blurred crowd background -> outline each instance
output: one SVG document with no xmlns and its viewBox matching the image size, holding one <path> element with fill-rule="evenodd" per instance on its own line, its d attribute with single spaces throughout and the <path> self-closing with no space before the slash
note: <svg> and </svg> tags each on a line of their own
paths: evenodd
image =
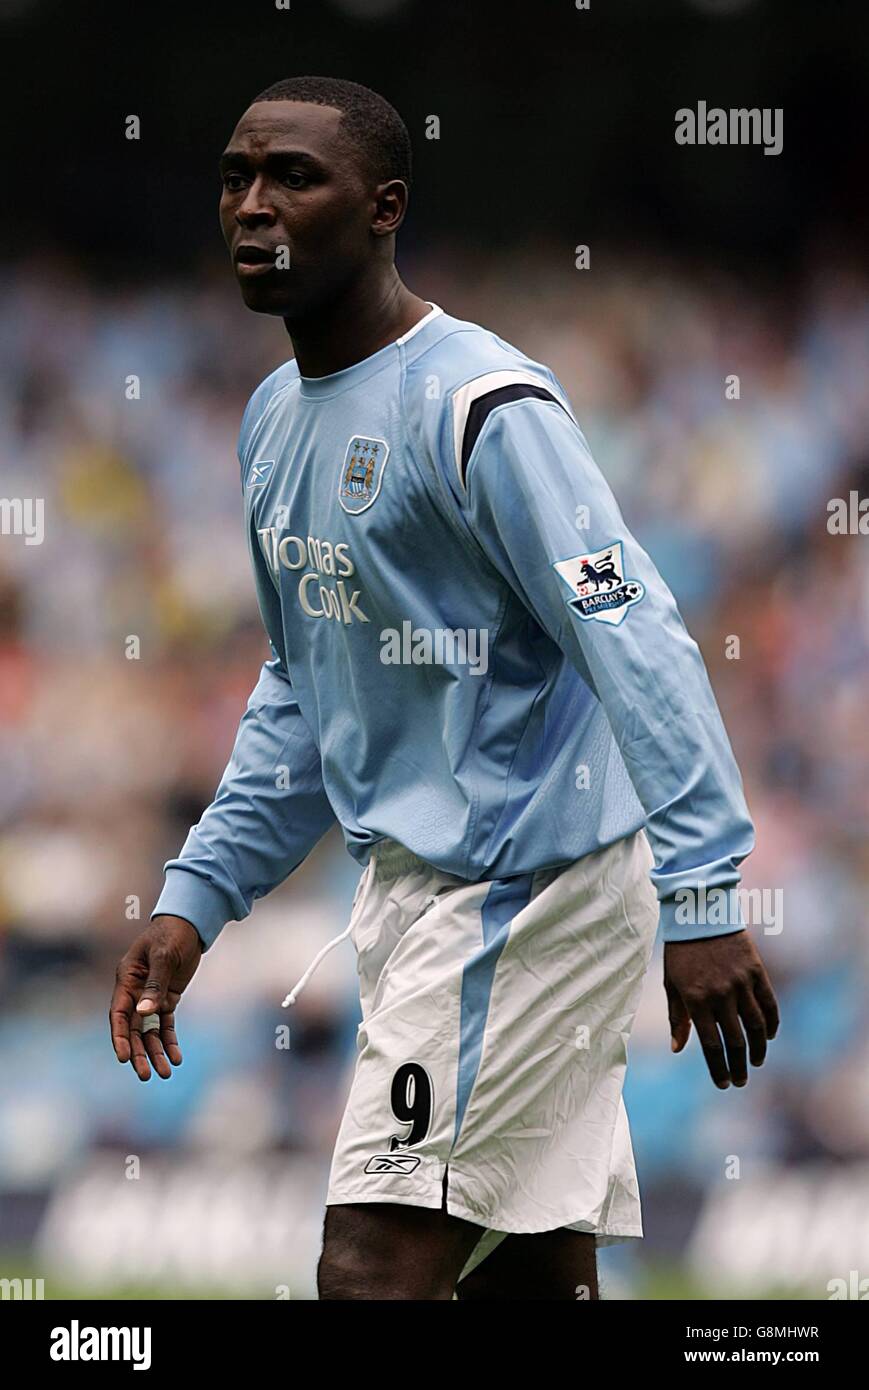
<svg viewBox="0 0 869 1390">
<path fill-rule="evenodd" d="M 345 924 L 358 872 L 335 833 L 243 924 L 229 925 L 204 962 L 178 1017 L 185 1062 L 169 1082 L 138 1083 L 110 1049 L 106 1013 L 116 961 L 151 912 L 166 861 L 211 798 L 266 648 L 249 576 L 235 445 L 241 413 L 252 387 L 290 352 L 281 324 L 245 313 L 212 232 L 196 240 L 197 210 L 181 267 L 173 264 L 166 230 L 112 256 L 113 274 L 100 273 L 100 232 L 33 234 L 0 276 L 0 496 L 45 499 L 44 543 L 0 535 L 0 1275 L 44 1277 L 48 1293 L 137 1294 L 311 1297 L 328 1162 L 353 1064 L 358 1006 L 351 944 L 329 955 L 290 1016 L 290 1048 L 277 1047 L 281 999 L 322 943 Z M 534 182 L 535 216 L 479 245 L 457 219 L 412 222 L 399 261 L 409 286 L 453 315 L 482 323 L 557 371 L 632 530 L 657 562 L 702 649 L 744 777 L 759 840 L 743 881 L 783 896 L 777 929 L 754 928 L 779 994 L 784 1026 L 746 1091 L 715 1091 L 696 1043 L 671 1057 L 658 947 L 632 1040 L 626 1096 L 644 1201 L 646 1240 L 603 1252 L 604 1294 L 615 1298 L 829 1296 L 829 1280 L 869 1276 L 869 791 L 869 538 L 829 531 L 829 500 L 869 495 L 869 276 L 841 224 L 790 226 L 787 196 L 774 200 L 781 249 L 754 257 L 742 218 L 739 257 L 695 234 L 606 235 L 606 220 L 546 224 L 546 189 Z M 237 89 L 247 95 L 289 71 L 330 71 L 379 84 L 402 107 L 402 86 L 331 55 L 328 38 L 308 34 L 305 54 L 247 66 Z M 405 13 L 363 16 L 333 6 L 344 40 L 387 45 L 380 72 L 397 63 Z M 242 102 L 219 97 L 220 132 L 206 121 L 214 158 Z M 735 164 L 711 180 L 723 209 Z M 574 245 L 591 244 L 591 270 L 574 268 Z M 46 7 L 17 6 L 38 28 Z M 126 399 L 130 374 L 141 380 L 141 399 Z M 183 140 L 168 177 L 179 188 Z M 648 224 L 655 205 L 636 194 Z"/>
</svg>

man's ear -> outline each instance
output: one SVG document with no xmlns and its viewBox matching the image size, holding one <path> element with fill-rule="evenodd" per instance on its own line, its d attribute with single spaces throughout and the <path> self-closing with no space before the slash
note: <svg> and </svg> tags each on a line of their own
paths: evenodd
<svg viewBox="0 0 869 1390">
<path fill-rule="evenodd" d="M 393 235 L 398 231 L 405 217 L 409 196 L 407 185 L 402 180 L 394 179 L 377 186 L 374 196 L 375 208 L 371 226 L 372 233 L 379 237 Z"/>
</svg>

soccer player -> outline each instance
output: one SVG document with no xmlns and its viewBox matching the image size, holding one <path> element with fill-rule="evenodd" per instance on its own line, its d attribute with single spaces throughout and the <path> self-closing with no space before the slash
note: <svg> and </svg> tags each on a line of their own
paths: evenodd
<svg viewBox="0 0 869 1390">
<path fill-rule="evenodd" d="M 181 1062 L 173 1015 L 205 949 L 296 868 L 336 819 L 362 872 L 349 927 L 358 955 L 362 1011 L 355 1075 L 332 1161 L 318 1286 L 322 1299 L 568 1299 L 597 1296 L 595 1245 L 642 1235 L 637 1179 L 622 1092 L 628 1040 L 660 915 L 673 1051 L 684 1049 L 693 1023 L 716 1087 L 743 1086 L 778 1028 L 776 1000 L 739 908 L 737 867 L 754 843 L 741 783 L 700 655 L 651 561 L 630 534 L 553 372 L 484 329 L 414 295 L 398 278 L 393 255 L 410 188 L 409 133 L 393 108 L 373 91 L 346 81 L 302 77 L 272 85 L 243 114 L 222 157 L 221 225 L 246 306 L 284 319 L 295 354 L 255 390 L 242 419 L 239 452 L 250 556 L 270 648 L 215 798 L 172 861 L 150 923 L 120 962 L 110 1014 L 115 1054 L 144 1080 Z"/>
</svg>

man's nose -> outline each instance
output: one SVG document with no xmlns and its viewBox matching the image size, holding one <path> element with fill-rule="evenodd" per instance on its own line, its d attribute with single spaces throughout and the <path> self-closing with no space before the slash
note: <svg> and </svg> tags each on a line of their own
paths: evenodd
<svg viewBox="0 0 869 1390">
<path fill-rule="evenodd" d="M 274 208 L 271 204 L 259 179 L 256 179 L 249 188 L 243 201 L 236 210 L 235 217 L 241 226 L 248 227 L 274 222 L 276 216 Z"/>
</svg>

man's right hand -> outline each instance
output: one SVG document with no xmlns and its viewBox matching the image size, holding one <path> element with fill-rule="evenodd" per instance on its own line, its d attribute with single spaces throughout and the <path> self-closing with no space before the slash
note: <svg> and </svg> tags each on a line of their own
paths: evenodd
<svg viewBox="0 0 869 1390">
<path fill-rule="evenodd" d="M 182 993 L 198 967 L 202 953 L 202 941 L 191 923 L 179 917 L 164 915 L 154 919 L 136 939 L 118 965 L 109 1014 L 112 1043 L 119 1063 L 130 1062 L 140 1080 L 147 1081 L 151 1074 L 149 1059 L 158 1075 L 166 1080 L 171 1074 L 171 1066 L 181 1065 L 182 1057 L 175 1032 L 174 1011 Z M 159 1014 L 161 1027 L 142 1033 L 145 1016 Z"/>
</svg>

